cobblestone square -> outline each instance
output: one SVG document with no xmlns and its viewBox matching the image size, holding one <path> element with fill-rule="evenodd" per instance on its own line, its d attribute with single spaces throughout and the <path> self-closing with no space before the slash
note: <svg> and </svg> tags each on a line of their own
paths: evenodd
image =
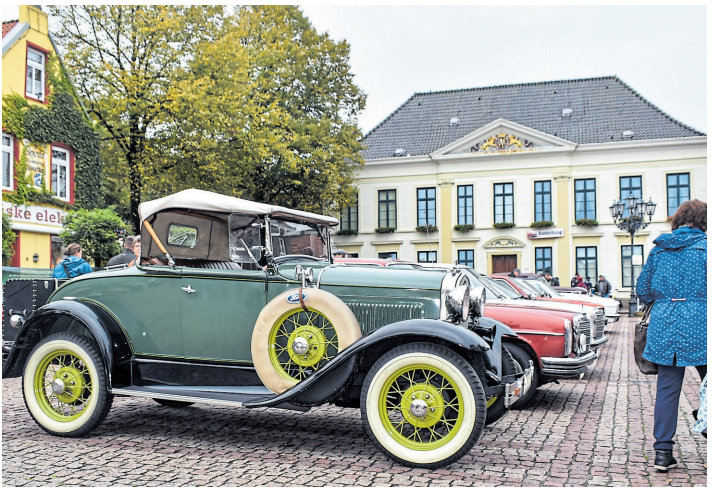
<svg viewBox="0 0 712 488">
<path fill-rule="evenodd" d="M 674 453 L 680 465 L 668 473 L 658 473 L 652 466 L 652 424 L 656 377 L 640 375 L 634 362 L 632 348 L 633 320 L 626 318 L 607 327 L 608 341 L 600 351 L 600 357 L 581 380 L 567 380 L 541 387 L 531 407 L 513 411 L 484 431 L 483 437 L 467 456 L 447 468 L 433 471 L 407 468 L 391 462 L 369 442 L 363 430 L 359 410 L 325 406 L 304 413 L 274 409 L 253 410 L 203 405 L 175 410 L 144 399 L 117 397 L 105 422 L 87 438 L 67 439 L 47 435 L 31 420 L 22 400 L 20 378 L 2 380 L 2 484 L 6 486 L 91 485 L 154 486 L 569 486 L 707 486 L 707 440 L 692 430 L 692 410 L 698 406 L 698 377 L 693 368 L 688 368 L 680 404 L 680 415 Z"/>
</svg>

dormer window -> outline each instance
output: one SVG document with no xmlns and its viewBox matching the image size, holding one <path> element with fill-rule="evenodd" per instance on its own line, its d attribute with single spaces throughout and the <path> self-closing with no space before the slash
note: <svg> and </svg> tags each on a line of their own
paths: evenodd
<svg viewBox="0 0 712 488">
<path fill-rule="evenodd" d="M 573 113 L 573 109 L 569 108 L 564 108 L 563 110 L 562 108 L 561 116 L 565 118 L 567 117 L 571 117 L 572 113 Z"/>
<path fill-rule="evenodd" d="M 459 117 L 451 117 L 450 120 L 449 124 L 450 126 L 454 126 L 458 125 L 460 121 Z"/>
<path fill-rule="evenodd" d="M 405 149 L 403 148 L 399 148 L 394 151 L 394 156 L 397 157 L 401 157 L 405 155 Z"/>
<path fill-rule="evenodd" d="M 633 130 L 624 130 L 622 134 L 623 138 L 626 139 L 632 139 L 635 134 Z"/>
<path fill-rule="evenodd" d="M 46 54 L 38 50 L 28 47 L 27 52 L 26 79 L 26 96 L 33 99 L 44 102 L 45 98 L 45 70 Z"/>
</svg>

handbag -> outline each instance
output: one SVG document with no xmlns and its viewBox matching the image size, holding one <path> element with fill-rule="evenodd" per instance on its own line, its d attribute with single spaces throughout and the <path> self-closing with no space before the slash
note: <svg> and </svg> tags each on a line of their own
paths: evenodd
<svg viewBox="0 0 712 488">
<path fill-rule="evenodd" d="M 635 326 L 634 345 L 634 357 L 637 365 L 642 374 L 653 375 L 658 374 L 658 365 L 643 358 L 643 353 L 646 346 L 648 326 L 652 304 L 645 308 L 644 314 L 640 322 Z"/>
</svg>

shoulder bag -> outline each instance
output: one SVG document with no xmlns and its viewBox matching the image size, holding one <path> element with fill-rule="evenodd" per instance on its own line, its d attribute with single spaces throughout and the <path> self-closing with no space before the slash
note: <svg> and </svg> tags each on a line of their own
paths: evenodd
<svg viewBox="0 0 712 488">
<path fill-rule="evenodd" d="M 643 317 L 640 322 L 635 326 L 634 347 L 634 357 L 637 365 L 642 374 L 653 375 L 658 374 L 658 365 L 643 358 L 643 353 L 646 346 L 648 326 L 652 305 L 652 303 L 646 307 Z"/>
</svg>

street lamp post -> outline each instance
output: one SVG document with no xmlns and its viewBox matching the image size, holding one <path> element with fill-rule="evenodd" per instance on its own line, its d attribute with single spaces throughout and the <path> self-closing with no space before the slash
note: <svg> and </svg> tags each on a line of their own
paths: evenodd
<svg viewBox="0 0 712 488">
<path fill-rule="evenodd" d="M 631 287 L 629 309 L 629 316 L 633 316 L 635 311 L 634 304 L 636 301 L 635 293 L 634 272 L 633 258 L 634 252 L 634 236 L 637 231 L 643 229 L 648 226 L 651 221 L 657 205 L 650 198 L 647 203 L 642 199 L 630 193 L 628 197 L 624 200 L 615 201 L 609 208 L 615 224 L 620 229 L 629 233 L 631 237 L 630 256 L 631 282 Z M 628 211 L 629 217 L 623 217 L 625 209 Z"/>
</svg>

